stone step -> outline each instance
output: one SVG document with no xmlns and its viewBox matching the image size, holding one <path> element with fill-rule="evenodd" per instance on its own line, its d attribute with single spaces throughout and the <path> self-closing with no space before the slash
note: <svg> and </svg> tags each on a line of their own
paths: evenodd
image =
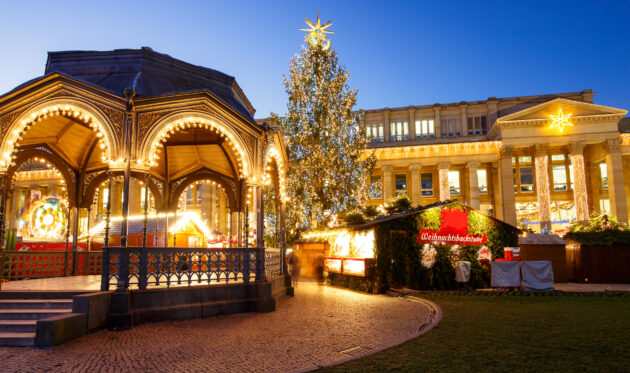
<svg viewBox="0 0 630 373">
<path fill-rule="evenodd" d="M 35 333 L 36 329 L 37 320 L 0 320 L 0 332 L 28 332 Z"/>
<path fill-rule="evenodd" d="M 84 294 L 92 293 L 95 291 L 74 291 L 70 290 L 64 291 L 37 291 L 15 290 L 2 290 L 0 293 L 0 299 L 70 299 L 74 296 Z"/>
<path fill-rule="evenodd" d="M 72 308 L 72 299 L 0 299 L 0 309 L 63 309 Z"/>
<path fill-rule="evenodd" d="M 35 338 L 35 333 L 21 332 L 23 333 L 17 332 L 0 332 L 0 346 L 21 346 L 19 347 L 28 346 L 33 346 Z"/>
<path fill-rule="evenodd" d="M 66 313 L 71 313 L 73 309 L 69 309 L 64 309 L 0 309 L 0 319 L 5 320 L 37 320 Z"/>
</svg>

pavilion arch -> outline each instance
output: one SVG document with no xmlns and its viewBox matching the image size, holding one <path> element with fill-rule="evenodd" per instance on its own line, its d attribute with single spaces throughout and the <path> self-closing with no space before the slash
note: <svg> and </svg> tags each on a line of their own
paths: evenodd
<svg viewBox="0 0 630 373">
<path fill-rule="evenodd" d="M 88 208 L 92 205 L 98 189 L 103 183 L 108 181 L 109 176 L 107 171 L 104 171 L 94 178 L 90 182 L 86 187 L 79 207 L 84 208 Z M 156 210 L 159 211 L 163 209 L 163 201 L 161 189 L 152 177 L 147 177 L 147 186 L 148 186 L 154 201 Z M 131 171 L 131 178 L 144 182 L 145 180 L 145 174 L 135 171 Z M 111 173 L 112 179 L 118 177 L 124 177 L 124 171 L 112 171 Z"/>
<path fill-rule="evenodd" d="M 228 207 L 230 210 L 235 212 L 240 210 L 242 198 L 239 192 L 234 192 L 241 189 L 237 186 L 234 190 L 234 186 L 230 184 L 230 180 L 220 174 L 208 169 L 201 169 L 172 182 L 176 185 L 171 194 L 168 204 L 169 211 L 177 208 L 177 202 L 179 198 L 188 186 L 198 181 L 205 180 L 213 181 L 220 185 L 224 190 L 228 200 Z"/>
<path fill-rule="evenodd" d="M 67 165 L 63 159 L 53 152 L 46 148 L 39 147 L 37 148 L 30 148 L 19 151 L 14 160 L 14 164 L 6 171 L 10 181 L 11 179 L 23 164 L 35 158 L 43 159 L 51 164 L 61 173 L 66 185 L 68 197 L 68 205 L 70 208 L 77 207 L 76 181 L 77 177 L 76 171 Z"/>
<path fill-rule="evenodd" d="M 161 147 L 161 140 L 170 136 L 170 134 L 187 127 L 208 128 L 212 128 L 218 131 L 225 138 L 227 142 L 233 149 L 233 153 L 237 160 L 236 168 L 241 178 L 247 178 L 253 176 L 253 160 L 254 158 L 244 140 L 229 124 L 225 124 L 225 121 L 213 115 L 203 111 L 193 110 L 188 110 L 173 113 L 154 123 L 142 141 L 137 155 L 138 163 L 152 168 L 156 163 L 158 147 Z"/>
<path fill-rule="evenodd" d="M 19 145 L 20 137 L 34 124 L 46 118 L 64 113 L 73 117 L 89 126 L 103 142 L 105 146 L 104 153 L 106 156 L 105 162 L 114 158 L 119 151 L 120 146 L 118 142 L 114 125 L 111 121 L 102 111 L 86 101 L 76 98 L 56 98 L 42 101 L 32 106 L 19 116 L 12 124 L 7 131 L 0 145 L 0 172 L 5 171 L 10 167 L 12 158 Z"/>
<path fill-rule="evenodd" d="M 262 173 L 263 175 L 263 183 L 265 183 L 268 178 L 267 172 L 267 168 L 271 161 L 275 161 L 276 170 L 277 172 L 278 186 L 277 191 L 282 202 L 286 196 L 286 187 L 285 183 L 286 171 L 287 163 L 282 154 L 277 148 L 275 144 L 271 143 L 266 149 L 264 155 L 264 160 Z"/>
</svg>

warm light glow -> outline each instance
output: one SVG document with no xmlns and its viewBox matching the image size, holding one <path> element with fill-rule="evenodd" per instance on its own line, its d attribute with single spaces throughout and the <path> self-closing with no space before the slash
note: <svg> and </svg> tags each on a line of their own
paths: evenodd
<svg viewBox="0 0 630 373">
<path fill-rule="evenodd" d="M 374 258 L 374 230 L 360 231 L 351 231 L 344 229 L 331 229 L 333 230 L 309 232 L 303 235 L 303 239 L 330 243 L 330 256 L 347 257 Z"/>
<path fill-rule="evenodd" d="M 562 135 L 563 132 L 565 126 L 573 126 L 573 124 L 568 120 L 571 116 L 572 114 L 571 113 L 567 114 L 563 114 L 562 108 L 561 110 L 560 108 L 557 115 L 550 115 L 550 116 L 553 120 L 552 125 L 551 123 L 550 128 L 552 128 L 557 127 Z"/>
<path fill-rule="evenodd" d="M 337 273 L 341 273 L 342 271 L 342 258 L 326 258 L 325 261 L 325 266 L 328 272 Z"/>
<path fill-rule="evenodd" d="M 326 30 L 328 27 L 332 26 L 331 20 L 323 24 L 320 24 L 319 12 L 318 12 L 316 24 L 313 24 L 310 20 L 306 19 L 306 22 L 309 28 L 301 29 L 299 30 L 309 32 L 305 37 L 306 42 L 312 45 L 322 43 L 324 49 L 328 49 L 330 46 L 330 40 L 324 34 L 334 33 L 334 32 Z"/>
<path fill-rule="evenodd" d="M 365 276 L 365 260 L 357 258 L 343 258 L 343 273 L 345 274 L 361 276 Z"/>
</svg>

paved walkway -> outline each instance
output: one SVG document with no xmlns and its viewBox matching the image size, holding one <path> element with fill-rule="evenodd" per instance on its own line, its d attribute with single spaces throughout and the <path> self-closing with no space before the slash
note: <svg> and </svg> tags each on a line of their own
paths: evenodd
<svg viewBox="0 0 630 373">
<path fill-rule="evenodd" d="M 45 350 L 22 348 L 0 347 L 0 371 L 5 372 L 79 372 L 118 371 L 185 372 L 230 371 L 275 372 L 308 370 L 349 358 L 354 354 L 370 352 L 388 347 L 419 335 L 419 327 L 429 321 L 432 310 L 425 304 L 400 298 L 359 293 L 310 283 L 300 283 L 296 290 L 296 296 L 278 302 L 277 311 L 265 314 L 252 313 L 185 321 L 145 324 L 123 332 L 99 331 L 68 343 Z M 352 349 L 348 354 L 340 352 Z"/>
</svg>

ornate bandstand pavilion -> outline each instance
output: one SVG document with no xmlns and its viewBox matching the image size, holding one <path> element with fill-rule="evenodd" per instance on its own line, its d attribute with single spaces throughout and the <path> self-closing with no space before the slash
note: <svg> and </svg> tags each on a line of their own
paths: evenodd
<svg viewBox="0 0 630 373">
<path fill-rule="evenodd" d="M 630 199 L 630 121 L 625 110 L 593 104 L 593 91 L 586 90 L 581 92 L 546 95 L 489 99 L 478 101 L 365 110 L 364 117 L 370 142 L 367 153 L 374 152 L 377 159 L 376 167 L 371 177 L 371 204 L 378 205 L 399 194 L 407 194 L 415 205 L 424 205 L 451 199 L 458 199 L 495 217 L 522 228 L 560 232 L 566 230 L 571 222 L 587 220 L 593 213 L 610 213 L 627 222 Z"/>
<path fill-rule="evenodd" d="M 237 281 L 242 283 L 259 282 L 284 273 L 284 171 L 288 161 L 279 129 L 254 121 L 254 109 L 234 78 L 218 71 L 186 63 L 145 47 L 137 50 L 50 52 L 43 76 L 29 81 L 0 97 L 0 176 L 2 181 L 0 239 L 4 243 L 4 236 L 11 236 L 3 262 L 4 277 L 24 266 L 12 262 L 21 250 L 64 251 L 65 260 L 45 265 L 63 265 L 61 275 L 88 273 L 87 267 L 99 263 L 90 273 L 102 273 L 102 290 L 135 288 L 144 289 L 153 286 Z M 265 200 L 274 206 L 275 225 L 267 228 L 275 248 L 265 248 Z M 38 277 L 40 269 L 31 264 L 25 277 Z M 83 260 L 82 255 L 96 252 L 97 259 Z"/>
</svg>

